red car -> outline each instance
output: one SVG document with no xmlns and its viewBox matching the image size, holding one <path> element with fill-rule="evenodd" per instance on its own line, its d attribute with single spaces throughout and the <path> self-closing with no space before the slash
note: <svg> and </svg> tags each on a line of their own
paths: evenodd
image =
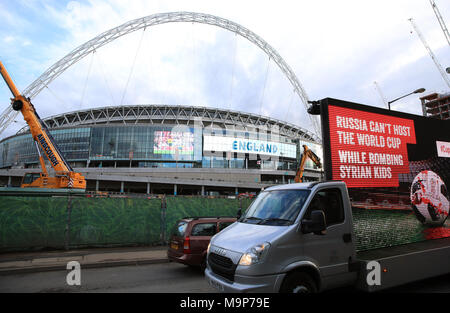
<svg viewBox="0 0 450 313">
<path fill-rule="evenodd" d="M 173 261 L 192 266 L 200 266 L 202 270 L 206 267 L 206 253 L 208 245 L 212 236 L 233 223 L 238 219 L 235 217 L 187 217 L 178 221 L 173 228 L 167 253 L 169 261 Z"/>
</svg>

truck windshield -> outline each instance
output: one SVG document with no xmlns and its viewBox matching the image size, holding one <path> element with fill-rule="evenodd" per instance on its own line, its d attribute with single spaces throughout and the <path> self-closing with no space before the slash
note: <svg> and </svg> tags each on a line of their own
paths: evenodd
<svg viewBox="0 0 450 313">
<path fill-rule="evenodd" d="M 271 191 L 262 192 L 255 200 L 244 215 L 240 218 L 239 222 L 266 225 L 290 225 L 294 223 L 310 192 L 309 190 L 277 190 Z"/>
</svg>

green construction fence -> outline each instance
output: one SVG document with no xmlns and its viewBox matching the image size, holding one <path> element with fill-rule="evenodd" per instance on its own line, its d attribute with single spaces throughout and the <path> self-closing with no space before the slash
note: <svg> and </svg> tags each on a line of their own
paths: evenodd
<svg viewBox="0 0 450 313">
<path fill-rule="evenodd" d="M 149 199 L 145 198 L 106 198 L 62 197 L 23 197 L 5 196 L 0 198 L 0 252 L 48 249 L 68 249 L 88 247 L 104 247 L 166 244 L 170 235 L 170 231 L 177 220 L 187 216 L 235 216 L 241 204 L 245 209 L 250 204 L 250 199 L 191 197 L 174 197 Z"/>
<path fill-rule="evenodd" d="M 252 199 L 229 197 L 216 198 L 192 196 L 170 196 L 159 198 L 124 198 L 48 197 L 34 197 L 2 196 L 0 200 L 0 252 L 15 251 L 25 251 L 43 249 L 69 249 L 89 247 L 144 246 L 167 244 L 170 238 L 170 233 L 177 220 L 184 217 L 203 216 L 235 216 L 239 208 L 245 209 L 251 204 Z M 411 211 L 377 210 L 360 209 L 354 208 L 353 219 L 357 251 L 367 250 L 450 236 L 449 220 L 440 228 L 431 228 L 421 225 Z"/>
</svg>

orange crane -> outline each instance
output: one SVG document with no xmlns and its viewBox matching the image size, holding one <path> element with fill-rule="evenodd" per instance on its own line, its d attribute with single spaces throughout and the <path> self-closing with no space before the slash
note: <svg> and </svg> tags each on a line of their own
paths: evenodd
<svg viewBox="0 0 450 313">
<path fill-rule="evenodd" d="M 294 181 L 296 182 L 294 183 L 301 183 L 303 180 L 303 176 L 304 168 L 306 161 L 308 158 L 312 160 L 315 164 L 317 166 L 322 169 L 322 163 L 321 165 L 320 159 L 316 154 L 305 145 L 303 145 L 304 151 L 300 161 L 300 166 L 298 167 Z"/>
<path fill-rule="evenodd" d="M 24 97 L 18 90 L 12 80 L 1 61 L 0 62 L 0 71 L 3 78 L 14 96 L 11 100 L 12 108 L 17 111 L 21 111 L 24 118 L 28 125 L 38 151 L 40 164 L 42 169 L 41 173 L 27 173 L 23 178 L 21 187 L 49 188 L 52 189 L 66 188 L 73 189 L 86 189 L 86 180 L 80 173 L 74 172 L 69 163 L 67 162 L 57 146 L 55 141 L 45 125 L 40 118 L 29 98 Z M 40 147 L 49 161 L 55 172 L 55 177 L 50 177 L 46 168 L 43 156 L 38 148 Z"/>
</svg>

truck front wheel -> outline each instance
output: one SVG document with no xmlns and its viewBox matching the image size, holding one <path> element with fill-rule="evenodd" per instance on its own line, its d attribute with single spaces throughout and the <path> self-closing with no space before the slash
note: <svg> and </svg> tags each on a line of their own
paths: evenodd
<svg viewBox="0 0 450 313">
<path fill-rule="evenodd" d="M 317 293 L 317 287 L 315 281 L 311 277 L 311 276 L 306 273 L 300 272 L 294 272 L 289 274 L 284 280 L 280 289 L 280 293 Z"/>
</svg>

